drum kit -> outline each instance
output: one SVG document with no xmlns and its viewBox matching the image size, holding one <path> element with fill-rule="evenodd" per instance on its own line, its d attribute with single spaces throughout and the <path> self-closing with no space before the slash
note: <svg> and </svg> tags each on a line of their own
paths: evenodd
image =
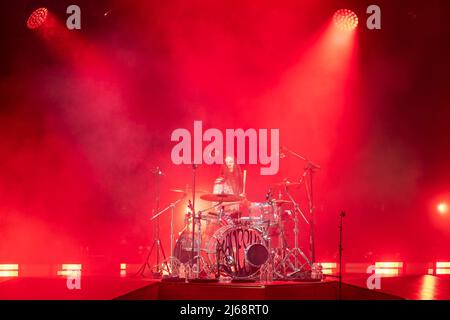
<svg viewBox="0 0 450 320">
<path fill-rule="evenodd" d="M 293 182 L 286 180 L 272 186 L 278 188 L 278 198 L 273 197 L 272 188 L 268 189 L 264 202 L 249 202 L 244 193 L 240 195 L 232 194 L 222 180 L 216 180 L 212 194 L 195 188 L 195 167 L 194 171 L 194 184 L 192 189 L 171 189 L 172 192 L 182 194 L 182 198 L 155 214 L 151 219 L 156 219 L 165 212 L 170 210 L 171 214 L 170 256 L 155 267 L 165 280 L 172 281 L 215 282 L 219 281 L 248 282 L 262 280 L 268 281 L 277 280 L 319 281 L 323 278 L 320 265 L 315 263 L 313 221 L 314 208 L 312 200 L 312 175 L 315 168 L 309 163 L 299 181 Z M 194 205 L 190 200 L 185 215 L 185 225 L 175 241 L 174 222 L 174 209 L 188 193 L 192 193 L 195 200 L 195 193 L 200 193 L 200 199 L 211 203 L 210 207 L 196 212 Z M 305 185 L 308 200 L 309 214 L 305 215 L 290 192 L 290 187 L 298 187 Z M 300 217 L 310 226 L 310 251 L 307 255 L 299 246 L 299 229 Z M 291 219 L 293 223 L 293 245 L 287 241 L 287 223 Z M 244 191 L 245 193 L 246 173 L 244 169 Z"/>
</svg>

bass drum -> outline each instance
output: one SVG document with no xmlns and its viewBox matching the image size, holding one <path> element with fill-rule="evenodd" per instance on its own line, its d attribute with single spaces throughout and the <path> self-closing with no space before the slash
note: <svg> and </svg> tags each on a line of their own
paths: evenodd
<svg viewBox="0 0 450 320">
<path fill-rule="evenodd" d="M 213 214 L 209 213 L 203 215 L 201 226 L 201 243 L 200 254 L 203 258 L 207 259 L 208 250 L 207 247 L 209 241 L 213 236 L 218 229 L 226 223 L 223 219 L 219 221 L 218 217 Z M 176 242 L 174 249 L 174 256 L 183 264 L 187 263 L 191 260 L 192 250 L 192 222 L 190 222 L 186 228 L 182 232 Z M 198 238 L 198 223 L 195 232 L 195 236 L 194 257 L 199 255 L 198 248 L 199 243 Z"/>
<path fill-rule="evenodd" d="M 221 272 L 235 279 L 251 279 L 256 277 L 263 264 L 266 263 L 269 257 L 268 243 L 267 239 L 259 228 L 248 226 L 240 226 L 226 225 L 218 230 L 207 244 L 208 260 L 211 266 L 218 266 Z"/>
</svg>

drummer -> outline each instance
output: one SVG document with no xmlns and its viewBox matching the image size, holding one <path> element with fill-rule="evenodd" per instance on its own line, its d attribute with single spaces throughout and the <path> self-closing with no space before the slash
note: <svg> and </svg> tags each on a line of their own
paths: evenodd
<svg viewBox="0 0 450 320">
<path fill-rule="evenodd" d="M 215 180 L 213 192 L 215 194 L 226 194 L 237 195 L 242 197 L 246 197 L 243 193 L 243 176 L 242 171 L 240 165 L 236 163 L 234 158 L 231 156 L 227 156 L 220 170 L 220 176 Z M 239 204 L 234 204 L 226 206 L 226 211 L 238 211 L 240 206 Z"/>
<path fill-rule="evenodd" d="M 222 184 L 224 188 L 223 193 L 226 193 L 236 195 L 242 195 L 243 189 L 243 177 L 241 167 L 237 164 L 235 162 L 234 158 L 228 155 L 225 159 L 224 163 L 221 168 L 220 173 L 220 177 L 215 181 Z"/>
</svg>

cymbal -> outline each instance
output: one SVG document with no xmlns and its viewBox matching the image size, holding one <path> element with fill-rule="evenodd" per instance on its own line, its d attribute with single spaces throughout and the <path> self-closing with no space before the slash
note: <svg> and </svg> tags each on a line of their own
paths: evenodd
<svg viewBox="0 0 450 320">
<path fill-rule="evenodd" d="M 224 207 L 239 205 L 242 205 L 242 201 L 235 201 L 233 202 L 229 202 L 222 205 Z"/>
<path fill-rule="evenodd" d="M 289 204 L 292 202 L 288 200 L 272 200 L 272 202 L 278 205 Z"/>
<path fill-rule="evenodd" d="M 192 188 L 189 188 L 185 189 L 169 189 L 169 191 L 177 193 L 179 193 L 183 194 L 192 193 Z M 203 194 L 208 193 L 207 191 L 203 190 L 196 190 L 196 194 L 197 193 Z"/>
<path fill-rule="evenodd" d="M 281 186 L 298 186 L 302 184 L 299 182 L 292 182 L 288 180 L 285 180 L 285 181 L 277 183 L 274 185 Z"/>
<path fill-rule="evenodd" d="M 245 198 L 240 196 L 231 194 L 205 194 L 199 197 L 203 200 L 214 202 L 237 202 L 242 200 Z"/>
</svg>

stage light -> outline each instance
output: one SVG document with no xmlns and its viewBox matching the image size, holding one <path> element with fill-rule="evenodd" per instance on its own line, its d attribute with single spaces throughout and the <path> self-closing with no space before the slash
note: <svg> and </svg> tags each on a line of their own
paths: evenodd
<svg viewBox="0 0 450 320">
<path fill-rule="evenodd" d="M 19 273 L 19 265 L 17 264 L 0 264 L 0 277 L 7 277 L 5 278 L 14 277 L 18 277 Z"/>
<path fill-rule="evenodd" d="M 332 275 L 337 273 L 337 263 L 333 262 L 321 262 L 320 264 L 322 267 L 322 273 L 328 275 Z"/>
<path fill-rule="evenodd" d="M 346 31 L 351 31 L 355 29 L 358 25 L 358 18 L 356 14 L 352 11 L 347 9 L 341 9 L 337 11 L 336 11 L 333 17 L 333 21 L 336 27 L 341 30 Z"/>
<path fill-rule="evenodd" d="M 397 269 L 376 269 L 375 272 L 375 274 L 380 275 L 390 275 L 395 276 L 399 275 L 399 270 Z"/>
<path fill-rule="evenodd" d="M 450 262 L 436 262 L 436 267 L 435 271 L 436 275 L 450 275 Z"/>
<path fill-rule="evenodd" d="M 449 268 L 450 270 L 450 262 L 436 262 L 436 268 Z"/>
<path fill-rule="evenodd" d="M 436 275 L 450 275 L 450 269 L 437 269 L 436 271 Z"/>
<path fill-rule="evenodd" d="M 81 273 L 82 269 L 82 265 L 80 264 L 62 264 L 61 268 L 62 269 L 57 271 L 57 275 L 62 276 L 73 276 L 78 275 Z"/>
<path fill-rule="evenodd" d="M 127 274 L 127 264 L 125 263 L 121 263 L 120 266 L 120 275 L 121 277 L 125 277 Z"/>
<path fill-rule="evenodd" d="M 442 215 L 447 214 L 449 209 L 448 206 L 448 204 L 444 202 L 442 202 L 438 204 L 436 208 L 439 214 L 440 213 Z"/>
<path fill-rule="evenodd" d="M 397 276 L 401 274 L 402 272 L 403 266 L 403 262 L 376 262 L 375 265 L 375 274 L 381 275 L 384 276 Z"/>
<path fill-rule="evenodd" d="M 401 262 L 376 262 L 375 266 L 377 267 L 375 268 L 401 268 L 403 267 L 403 263 Z"/>
<path fill-rule="evenodd" d="M 32 12 L 27 21 L 27 27 L 30 29 L 35 29 L 43 25 L 46 20 L 48 16 L 48 9 L 46 8 L 39 8 Z"/>
</svg>

